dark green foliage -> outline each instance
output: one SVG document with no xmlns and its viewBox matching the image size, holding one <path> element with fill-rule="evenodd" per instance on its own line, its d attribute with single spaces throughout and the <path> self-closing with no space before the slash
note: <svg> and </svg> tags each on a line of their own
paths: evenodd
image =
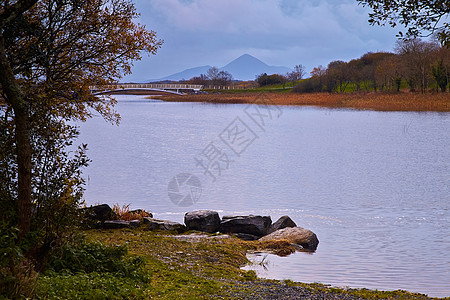
<svg viewBox="0 0 450 300">
<path fill-rule="evenodd" d="M 37 290 L 37 298 L 81 299 L 130 299 L 143 297 L 143 289 L 150 281 L 150 274 L 144 269 L 145 263 L 141 257 L 127 257 L 127 245 L 117 246 L 108 246 L 98 243 L 81 243 L 66 244 L 51 255 L 46 269 L 38 279 Z"/>
<path fill-rule="evenodd" d="M 434 79 L 435 79 L 438 86 L 441 90 L 443 92 L 445 92 L 447 87 L 448 81 L 448 75 L 445 67 L 442 60 L 439 60 L 436 64 L 432 66 L 432 72 Z"/>
<path fill-rule="evenodd" d="M 145 287 L 131 279 L 118 277 L 111 273 L 99 273 L 95 272 L 88 274 L 83 273 L 74 275 L 60 274 L 56 274 L 53 276 L 42 276 L 38 282 L 36 299 L 112 299 L 146 299 L 145 291 Z"/>
<path fill-rule="evenodd" d="M 287 82 L 287 78 L 285 76 L 277 74 L 268 75 L 265 73 L 264 73 L 257 76 L 256 81 L 260 86 L 272 85 L 277 84 L 284 84 Z"/>
<path fill-rule="evenodd" d="M 144 265 L 144 261 L 139 257 L 130 258 L 124 259 L 127 253 L 127 249 L 126 245 L 118 246 L 108 246 L 98 243 L 83 243 L 79 245 L 66 244 L 50 257 L 45 274 L 52 274 L 56 273 L 65 274 L 90 273 L 94 272 L 101 273 L 113 273 L 120 277 L 125 277 L 134 279 L 138 278 L 143 279 L 139 273 Z"/>
</svg>

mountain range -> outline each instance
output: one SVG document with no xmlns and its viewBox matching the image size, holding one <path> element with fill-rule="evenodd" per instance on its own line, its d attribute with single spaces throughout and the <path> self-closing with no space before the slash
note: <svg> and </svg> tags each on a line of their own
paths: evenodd
<svg viewBox="0 0 450 300">
<path fill-rule="evenodd" d="M 226 71 L 232 74 L 234 80 L 254 80 L 259 75 L 263 73 L 272 74 L 284 74 L 291 71 L 291 69 L 283 66 L 270 66 L 258 59 L 248 54 L 245 54 L 218 69 L 221 71 Z M 201 66 L 187 69 L 183 71 L 155 80 L 149 80 L 145 82 L 156 81 L 173 81 L 186 80 L 196 76 L 200 76 L 202 74 L 206 74 L 211 67 L 210 65 Z"/>
</svg>

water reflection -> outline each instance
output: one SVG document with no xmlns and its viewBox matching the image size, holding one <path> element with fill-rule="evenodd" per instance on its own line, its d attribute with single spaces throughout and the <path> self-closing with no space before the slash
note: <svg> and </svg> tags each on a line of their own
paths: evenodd
<svg viewBox="0 0 450 300">
<path fill-rule="evenodd" d="M 429 294 L 433 296 L 448 296 L 450 292 L 450 215 L 450 114 L 360 111 L 319 109 L 310 107 L 284 107 L 282 116 L 257 134 L 258 138 L 239 157 L 230 155 L 234 161 L 215 182 L 197 166 L 194 158 L 212 141 L 220 139 L 219 135 L 238 116 L 244 114 L 245 105 L 216 105 L 192 103 L 141 102 L 129 97 L 127 102 L 120 100 L 117 109 L 123 118 L 120 127 L 112 126 L 97 117 L 81 126 L 81 142 L 88 142 L 89 156 L 93 161 L 86 174 L 90 178 L 86 193 L 87 203 L 131 204 L 130 208 L 142 208 L 154 212 L 155 216 L 182 222 L 185 211 L 197 209 L 211 209 L 219 211 L 220 215 L 233 214 L 252 214 L 271 215 L 273 220 L 287 214 L 300 226 L 310 229 L 317 234 L 321 244 L 315 254 L 296 253 L 285 258 L 267 257 L 276 267 L 268 267 L 268 272 L 307 282 L 317 281 L 340 286 L 365 287 L 383 289 L 405 289 Z M 168 184 L 175 175 L 185 172 L 193 174 L 201 180 L 202 191 L 200 199 L 189 208 L 176 206 L 168 197 Z M 218 144 L 225 151 L 226 145 Z"/>
</svg>

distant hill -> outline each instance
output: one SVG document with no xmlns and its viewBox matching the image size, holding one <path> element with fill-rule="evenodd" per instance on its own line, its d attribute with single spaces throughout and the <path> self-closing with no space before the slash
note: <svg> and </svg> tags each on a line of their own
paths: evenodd
<svg viewBox="0 0 450 300">
<path fill-rule="evenodd" d="M 259 75 L 263 73 L 272 74 L 284 74 L 292 70 L 288 68 L 280 66 L 270 66 L 258 59 L 248 54 L 245 54 L 229 63 L 225 66 L 219 69 L 224 70 L 232 74 L 234 79 L 241 80 L 254 80 L 258 74 Z"/>
<path fill-rule="evenodd" d="M 234 80 L 254 80 L 256 76 L 263 73 L 272 74 L 284 74 L 292 70 L 288 68 L 280 66 L 270 66 L 258 59 L 248 54 L 244 54 L 223 67 L 219 68 L 232 74 Z M 212 67 L 208 65 L 198 67 L 190 68 L 180 72 L 155 80 L 149 80 L 145 82 L 158 81 L 167 81 L 165 80 L 177 81 L 185 79 L 189 79 L 195 76 L 198 76 L 202 74 L 206 74 L 208 70 Z"/>
<path fill-rule="evenodd" d="M 189 79 L 193 77 L 198 76 L 201 74 L 206 74 L 207 70 L 211 68 L 211 66 L 207 65 L 203 66 L 191 68 L 185 70 L 165 77 L 155 80 L 149 80 L 146 82 L 151 81 L 177 81 L 185 79 Z"/>
</svg>

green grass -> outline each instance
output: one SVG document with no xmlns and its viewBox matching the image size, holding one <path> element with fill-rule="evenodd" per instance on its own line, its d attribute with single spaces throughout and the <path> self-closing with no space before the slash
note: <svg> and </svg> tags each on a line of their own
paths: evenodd
<svg viewBox="0 0 450 300">
<path fill-rule="evenodd" d="M 271 283 L 274 289 L 299 286 L 316 293 L 327 294 L 349 294 L 368 299 L 428 299 L 423 295 L 410 293 L 403 291 L 385 292 L 362 289 L 342 289 L 319 284 L 310 284 L 294 282 L 289 280 L 279 281 L 258 279 L 254 271 L 244 271 L 239 268 L 248 263 L 246 256 L 247 251 L 258 249 L 261 245 L 254 242 L 245 242 L 234 238 L 188 241 L 174 237 L 166 232 L 151 232 L 142 228 L 132 230 L 128 229 L 118 230 L 90 230 L 85 232 L 87 243 L 79 247 L 69 249 L 65 257 L 59 255 L 57 260 L 52 262 L 50 270 L 39 276 L 36 291 L 36 299 L 175 299 L 179 298 L 194 299 L 214 298 L 231 299 L 237 295 L 244 298 L 249 295 L 254 295 L 253 285 L 265 286 L 264 282 Z"/>
</svg>

